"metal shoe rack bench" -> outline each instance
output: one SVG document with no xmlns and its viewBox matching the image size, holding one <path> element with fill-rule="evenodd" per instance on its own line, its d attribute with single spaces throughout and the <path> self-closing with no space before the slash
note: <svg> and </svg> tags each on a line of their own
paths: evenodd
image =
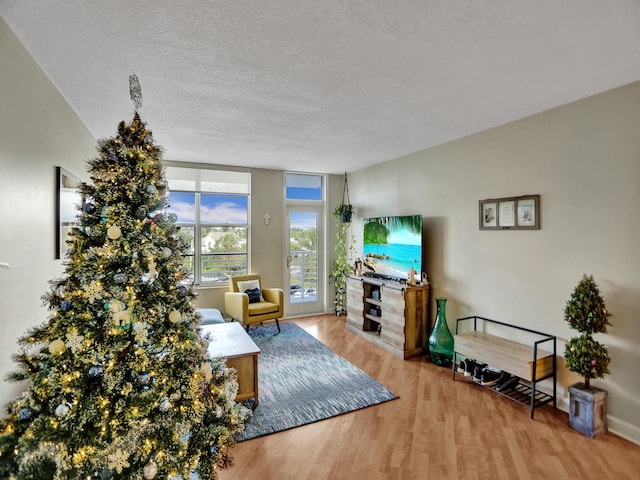
<svg viewBox="0 0 640 480">
<path fill-rule="evenodd" d="M 457 319 L 454 338 L 453 379 L 460 374 L 456 370 L 459 356 L 474 359 L 519 377 L 519 382 L 513 387 L 503 391 L 496 390 L 495 386 L 482 386 L 529 407 L 532 420 L 535 409 L 553 401 L 553 407 L 556 408 L 556 337 L 537 331 L 477 316 L 472 316 Z M 492 334 L 486 333 L 487 328 L 496 332 L 504 330 L 502 327 L 532 334 L 538 338 L 531 344 L 520 343 Z M 537 389 L 537 383 L 548 378 L 553 378 L 553 396 Z M 546 342 L 552 343 L 552 352 L 548 351 L 549 343 L 544 351 L 538 347 Z M 464 331 L 459 328 L 463 322 L 467 322 Z M 472 320 L 473 330 L 469 331 L 468 325 Z M 478 320 L 481 324 L 482 330 L 478 330 Z"/>
</svg>

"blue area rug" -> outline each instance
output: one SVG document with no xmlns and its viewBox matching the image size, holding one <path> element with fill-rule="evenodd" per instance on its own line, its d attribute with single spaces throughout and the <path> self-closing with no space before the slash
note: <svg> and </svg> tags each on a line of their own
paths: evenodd
<svg viewBox="0 0 640 480">
<path fill-rule="evenodd" d="M 261 350 L 258 357 L 259 387 L 259 403 L 245 429 L 238 438 L 238 442 L 289 429 L 395 399 L 396 395 L 334 352 L 294 323 L 282 323 L 280 335 L 275 325 L 251 327 L 248 333 Z"/>
</svg>

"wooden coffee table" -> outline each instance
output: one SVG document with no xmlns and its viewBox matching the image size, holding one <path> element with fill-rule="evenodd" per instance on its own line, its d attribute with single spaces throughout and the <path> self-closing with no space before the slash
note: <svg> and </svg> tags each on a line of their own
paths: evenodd
<svg viewBox="0 0 640 480">
<path fill-rule="evenodd" d="M 258 356 L 260 350 L 239 322 L 228 322 L 226 323 L 200 326 L 202 337 L 209 337 L 208 354 L 213 358 L 226 358 L 226 366 L 236 370 L 239 387 L 235 401 L 240 401 L 251 398 L 255 399 L 254 409 L 259 402 L 258 391 Z"/>
</svg>

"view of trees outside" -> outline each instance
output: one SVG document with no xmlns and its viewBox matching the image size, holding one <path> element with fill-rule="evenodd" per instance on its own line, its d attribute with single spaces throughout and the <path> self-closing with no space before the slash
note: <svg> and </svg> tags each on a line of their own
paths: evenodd
<svg viewBox="0 0 640 480">
<path fill-rule="evenodd" d="M 291 217 L 290 234 L 290 252 L 291 258 L 289 270 L 290 280 L 290 293 L 292 301 L 315 301 L 317 293 L 318 271 L 316 214 L 311 212 L 293 212 Z"/>
<path fill-rule="evenodd" d="M 240 275 L 248 273 L 248 254 L 247 243 L 248 221 L 248 196 L 239 195 L 185 192 L 172 192 L 169 196 L 170 210 L 177 215 L 180 229 L 177 235 L 190 246 L 184 257 L 184 266 L 191 274 L 192 279 L 195 278 L 195 262 L 200 261 L 200 282 L 226 282 L 228 275 Z M 200 252 L 195 251 L 196 218 L 200 218 Z M 198 208 L 199 214 L 195 215 Z"/>
</svg>

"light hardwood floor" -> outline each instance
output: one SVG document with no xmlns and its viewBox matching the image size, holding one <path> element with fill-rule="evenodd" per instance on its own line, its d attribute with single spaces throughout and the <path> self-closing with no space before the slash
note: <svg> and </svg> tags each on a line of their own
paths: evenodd
<svg viewBox="0 0 640 480">
<path fill-rule="evenodd" d="M 222 480 L 278 480 L 325 479 L 338 480 L 413 479 L 445 480 L 452 479 L 543 479 L 621 480 L 640 478 L 640 446 L 609 433 L 588 439 L 569 427 L 567 414 L 548 405 L 537 410 L 532 421 L 526 407 L 469 382 L 452 380 L 450 370 L 433 365 L 424 357 L 403 361 L 345 330 L 344 317 L 324 315 L 291 319 L 342 356 L 393 391 L 399 399 L 287 431 L 239 443 L 231 451 L 235 465 L 219 473 Z"/>
</svg>

